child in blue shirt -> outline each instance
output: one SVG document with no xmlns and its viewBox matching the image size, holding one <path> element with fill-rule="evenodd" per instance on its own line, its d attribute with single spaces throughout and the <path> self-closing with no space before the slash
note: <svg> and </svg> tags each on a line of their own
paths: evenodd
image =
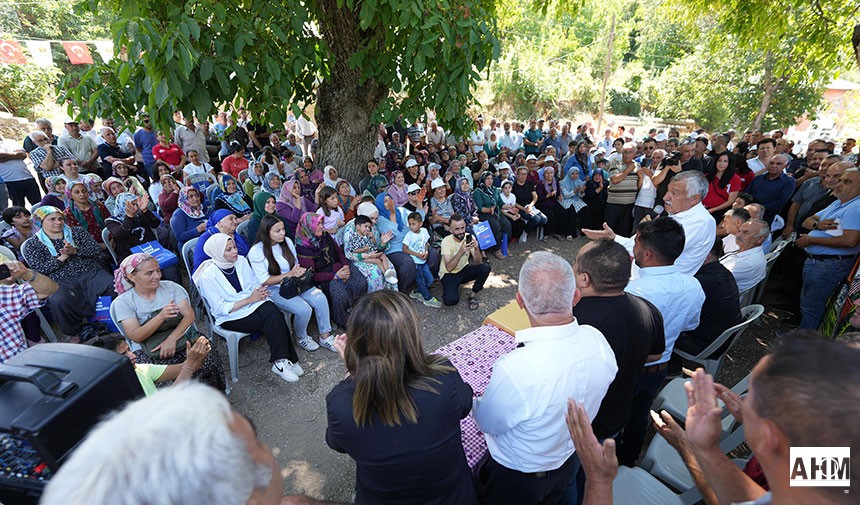
<svg viewBox="0 0 860 505">
<path fill-rule="evenodd" d="M 441 301 L 431 295 L 429 288 L 433 282 L 433 277 L 426 262 L 429 249 L 429 234 L 426 228 L 422 227 L 423 219 L 420 213 L 412 212 L 408 217 L 408 225 L 410 230 L 403 238 L 403 252 L 412 256 L 416 269 L 417 291 L 409 295 L 413 298 L 422 300 L 424 304 L 431 307 L 438 308 L 442 306 Z"/>
</svg>

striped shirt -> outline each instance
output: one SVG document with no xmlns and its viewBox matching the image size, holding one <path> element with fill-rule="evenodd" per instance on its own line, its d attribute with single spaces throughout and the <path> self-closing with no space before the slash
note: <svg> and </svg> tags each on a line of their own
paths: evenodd
<svg viewBox="0 0 860 505">
<path fill-rule="evenodd" d="M 624 179 L 618 183 L 611 183 L 608 190 L 607 197 L 607 203 L 614 204 L 634 204 L 638 193 L 638 181 L 637 170 L 632 170 Z M 609 175 L 610 179 L 615 176 L 621 174 L 624 170 L 624 166 L 620 160 L 611 164 Z M 638 164 L 632 161 L 636 166 L 638 170 Z"/>
</svg>

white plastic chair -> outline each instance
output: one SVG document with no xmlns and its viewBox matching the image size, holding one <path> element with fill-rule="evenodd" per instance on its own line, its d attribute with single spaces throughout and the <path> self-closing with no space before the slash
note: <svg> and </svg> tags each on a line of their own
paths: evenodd
<svg viewBox="0 0 860 505">
<path fill-rule="evenodd" d="M 189 284 L 190 288 L 189 293 L 189 298 L 198 318 L 200 317 L 202 309 L 204 310 L 200 295 L 192 279 L 193 271 L 193 256 L 199 237 L 195 237 L 184 243 L 181 252 L 182 260 L 189 278 Z"/>
<path fill-rule="evenodd" d="M 114 264 L 118 266 L 119 264 L 118 258 L 112 245 L 110 241 L 110 230 L 106 227 L 102 229 L 101 235 L 104 243 L 113 260 Z"/>
<path fill-rule="evenodd" d="M 702 351 L 695 355 L 684 352 L 676 347 L 673 352 L 682 358 L 696 363 L 702 365 L 706 372 L 716 377 L 720 367 L 727 353 L 749 325 L 763 314 L 765 308 L 761 305 L 749 305 L 741 309 L 742 322 L 726 330 Z M 725 351 L 715 359 L 709 357 L 727 342 L 730 342 Z"/>
<path fill-rule="evenodd" d="M 209 324 L 209 337 L 212 341 L 214 337 L 213 333 L 219 335 L 226 341 L 228 350 L 228 358 L 232 382 L 238 382 L 238 362 L 239 342 L 241 339 L 250 335 L 249 333 L 245 333 L 227 330 L 215 324 L 214 318 L 211 314 L 211 310 L 207 301 L 201 294 L 201 298 Z M 227 389 L 229 394 L 230 387 L 228 381 Z"/>
</svg>

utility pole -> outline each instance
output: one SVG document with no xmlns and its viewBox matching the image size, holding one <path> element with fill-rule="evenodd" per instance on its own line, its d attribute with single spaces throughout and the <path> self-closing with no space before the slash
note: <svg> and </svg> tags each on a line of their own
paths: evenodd
<svg viewBox="0 0 860 505">
<path fill-rule="evenodd" d="M 599 114 L 595 136 L 600 135 L 602 130 L 602 124 L 605 107 L 606 89 L 610 73 L 614 38 L 615 34 L 615 17 L 614 13 L 612 17 L 608 45 L 608 50 L 605 62 L 604 74 L 601 94 Z"/>
</svg>

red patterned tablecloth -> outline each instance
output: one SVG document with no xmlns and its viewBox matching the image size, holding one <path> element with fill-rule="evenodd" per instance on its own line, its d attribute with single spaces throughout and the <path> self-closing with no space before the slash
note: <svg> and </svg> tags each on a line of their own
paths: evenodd
<svg viewBox="0 0 860 505">
<path fill-rule="evenodd" d="M 451 362 L 458 370 L 463 380 L 473 388 L 473 398 L 482 395 L 488 384 L 492 373 L 492 366 L 499 357 L 515 349 L 516 345 L 513 336 L 491 325 L 485 325 L 438 349 L 433 353 L 447 356 Z M 474 468 L 487 449 L 483 433 L 479 430 L 470 414 L 460 422 L 463 444 L 469 468 Z"/>
</svg>

